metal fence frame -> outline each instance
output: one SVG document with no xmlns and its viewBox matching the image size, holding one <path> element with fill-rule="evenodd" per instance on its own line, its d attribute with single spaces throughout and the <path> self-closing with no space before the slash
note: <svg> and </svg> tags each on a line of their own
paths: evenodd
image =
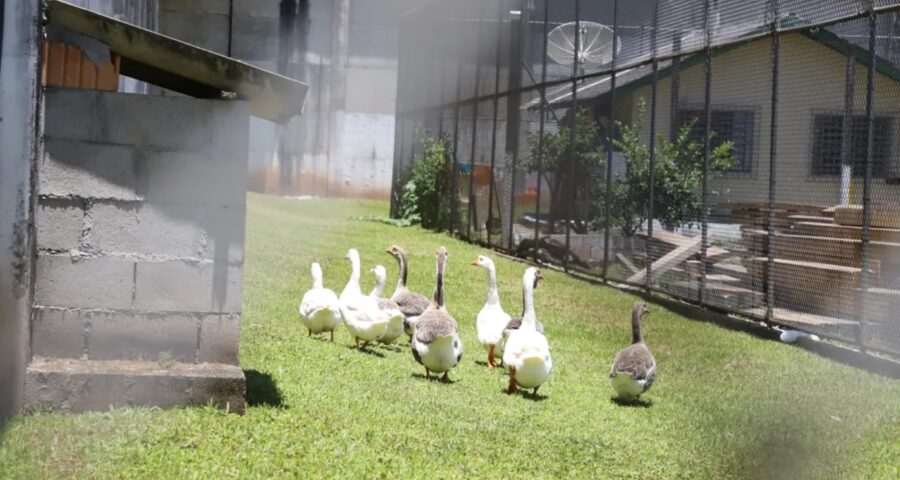
<svg viewBox="0 0 900 480">
<path fill-rule="evenodd" d="M 657 91 L 661 62 L 672 61 L 672 69 L 678 70 L 681 58 L 702 54 L 705 68 L 703 165 L 700 267 L 700 281 L 697 298 L 680 296 L 682 300 L 719 310 L 723 307 L 709 304 L 705 296 L 709 263 L 709 174 L 714 51 L 766 38 L 770 38 L 771 74 L 768 199 L 768 246 L 770 253 L 778 241 L 776 210 L 779 123 L 780 39 L 786 34 L 862 19 L 868 20 L 866 107 L 866 151 L 863 180 L 863 218 L 861 247 L 862 255 L 856 315 L 858 326 L 854 342 L 861 349 L 900 355 L 900 341 L 891 348 L 869 345 L 865 338 L 869 290 L 871 283 L 870 264 L 872 205 L 871 197 L 875 92 L 877 19 L 881 15 L 900 11 L 900 2 L 861 1 L 856 11 L 840 14 L 821 22 L 793 25 L 781 22 L 779 0 L 766 0 L 766 24 L 760 32 L 739 39 L 713 44 L 710 0 L 703 0 L 705 43 L 701 50 L 660 52 L 658 46 L 659 5 L 654 1 L 648 59 L 618 66 L 615 47 L 610 66 L 587 73 L 579 71 L 576 57 L 570 77 L 549 79 L 547 62 L 550 0 L 543 1 L 540 9 L 534 8 L 534 0 L 496 0 L 483 2 L 479 10 L 474 90 L 461 92 L 462 60 L 458 58 L 456 66 L 456 98 L 448 102 L 443 99 L 432 105 L 417 105 L 415 101 L 404 101 L 418 88 L 414 73 L 417 59 L 409 59 L 409 47 L 423 31 L 416 20 L 430 6 L 442 2 L 435 0 L 407 15 L 401 23 L 399 72 L 391 213 L 396 215 L 404 176 L 415 157 L 416 132 L 410 140 L 410 126 L 431 112 L 454 108 L 454 125 L 450 152 L 453 165 L 452 190 L 457 192 L 460 160 L 457 154 L 460 108 L 470 105 L 473 109 L 468 187 L 471 196 L 474 175 L 477 131 L 481 128 L 491 128 L 490 161 L 491 180 L 489 184 L 486 245 L 509 252 L 512 248 L 512 217 L 506 232 L 500 231 L 501 238 L 506 237 L 506 245 L 498 245 L 493 237 L 494 213 L 497 207 L 494 177 L 497 168 L 499 100 L 506 96 L 509 113 L 505 120 L 508 124 L 520 121 L 514 118 L 518 96 L 535 93 L 539 96 L 540 140 L 537 158 L 536 218 L 541 216 L 542 185 L 545 121 L 549 108 L 547 93 L 549 88 L 571 84 L 571 112 L 578 110 L 578 85 L 584 81 L 608 76 L 610 80 L 610 124 L 615 119 L 616 77 L 627 69 L 648 66 L 652 69 L 651 78 L 649 166 L 648 233 L 652 238 L 655 208 L 654 185 L 658 104 Z M 506 89 L 500 88 L 505 56 L 510 66 L 519 63 L 517 50 L 522 46 L 518 29 L 523 21 L 542 24 L 543 38 L 540 80 L 524 86 L 512 79 Z M 760 316 L 737 310 L 729 312 L 772 326 L 797 327 L 780 322 L 775 313 L 775 255 L 769 253 L 766 264 L 765 311 Z M 602 273 L 598 277 L 609 282 L 611 184 L 613 176 L 613 148 L 607 148 L 605 170 L 606 192 Z M 466 225 L 457 225 L 458 198 L 455 194 L 451 200 L 451 224 L 444 229 L 473 240 L 472 210 L 477 208 L 470 198 Z M 493 3 L 498 8 L 497 18 L 503 18 L 506 11 L 519 9 L 520 20 L 509 20 L 509 32 L 496 28 L 496 38 L 490 39 L 482 27 L 496 21 L 486 15 Z M 564 247 L 570 248 L 575 192 L 573 188 L 567 197 Z M 635 285 L 649 292 L 673 295 L 654 286 L 652 262 L 647 261 L 643 282 Z M 846 89 L 852 98 L 856 52 L 848 51 Z M 516 171 L 518 156 L 518 139 L 506 134 L 504 151 L 512 151 L 512 172 Z M 492 102 L 491 124 L 487 126 L 478 117 L 480 102 Z M 494 66 L 482 65 L 481 59 L 490 41 L 495 43 Z M 493 70 L 493 88 L 487 93 L 480 89 L 486 67 Z M 621 0 L 609 0 L 613 6 L 613 33 L 618 27 L 617 14 Z M 571 0 L 574 4 L 574 22 L 579 25 L 582 0 Z M 541 236 L 539 221 L 535 221 L 534 238 L 537 243 Z M 561 267 L 567 272 L 574 272 L 566 255 Z M 513 45 L 504 51 L 504 33 L 508 33 Z M 515 196 L 510 194 L 510 214 L 515 211 Z M 611 127 L 605 140 L 611 146 L 614 132 Z M 575 164 L 573 150 L 569 162 L 573 175 Z M 570 144 L 574 144 L 575 130 L 571 128 Z M 531 259 L 538 262 L 536 250 Z M 844 141 L 846 151 L 850 142 Z"/>
</svg>

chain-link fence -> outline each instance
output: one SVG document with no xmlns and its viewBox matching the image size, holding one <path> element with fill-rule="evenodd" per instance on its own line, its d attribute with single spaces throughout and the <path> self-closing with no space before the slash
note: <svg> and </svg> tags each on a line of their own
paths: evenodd
<svg viewBox="0 0 900 480">
<path fill-rule="evenodd" d="M 401 25 L 396 140 L 392 209 L 396 215 L 414 163 L 423 156 L 423 139 L 443 139 L 452 173 L 444 229 L 473 241 L 575 272 L 640 287 L 756 319 L 853 343 L 867 350 L 900 354 L 900 103 L 900 1 L 709 0 L 458 0 L 451 2 L 435 0 L 406 14 Z"/>
</svg>

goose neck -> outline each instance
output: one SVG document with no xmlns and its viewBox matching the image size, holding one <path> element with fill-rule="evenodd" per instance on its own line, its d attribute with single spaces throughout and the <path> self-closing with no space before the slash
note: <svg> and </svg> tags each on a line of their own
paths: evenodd
<svg viewBox="0 0 900 480">
<path fill-rule="evenodd" d="M 407 260 L 405 252 L 400 251 L 397 257 L 399 265 L 399 276 L 397 285 L 397 289 L 406 288 L 407 280 L 408 269 Z"/>
<path fill-rule="evenodd" d="M 524 285 L 523 296 L 523 319 L 522 326 L 531 329 L 536 329 L 536 316 L 534 308 L 533 295 L 533 282 L 526 281 Z"/>
<path fill-rule="evenodd" d="M 500 303 L 496 280 L 496 271 L 492 268 L 488 268 L 488 289 L 486 301 L 486 304 L 498 304 Z"/>
<path fill-rule="evenodd" d="M 632 315 L 632 341 L 634 344 L 638 343 L 643 342 L 642 334 L 641 329 L 640 313 L 635 311 Z"/>
<path fill-rule="evenodd" d="M 438 255 L 436 274 L 436 285 L 433 298 L 433 303 L 440 308 L 444 306 L 444 288 L 443 281 L 446 258 L 444 255 Z"/>
</svg>

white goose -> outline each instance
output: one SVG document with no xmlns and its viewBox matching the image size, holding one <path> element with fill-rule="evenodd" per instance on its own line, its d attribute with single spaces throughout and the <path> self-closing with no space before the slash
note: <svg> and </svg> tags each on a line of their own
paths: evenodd
<svg viewBox="0 0 900 480">
<path fill-rule="evenodd" d="M 389 344 L 393 342 L 404 333 L 404 316 L 398 305 L 393 301 L 382 297 L 386 281 L 386 268 L 382 265 L 377 265 L 371 270 L 375 276 L 375 284 L 373 289 L 370 294 L 370 297 L 375 298 L 381 310 L 387 313 L 392 317 L 386 331 L 377 341 L 384 344 Z"/>
<path fill-rule="evenodd" d="M 345 257 L 351 262 L 351 275 L 346 286 L 340 295 L 340 311 L 347 329 L 358 347 L 363 348 L 371 341 L 376 340 L 384 335 L 392 317 L 379 307 L 377 300 L 362 293 L 359 282 L 360 278 L 360 258 L 357 249 L 350 249 Z"/>
<path fill-rule="evenodd" d="M 324 288 L 322 270 L 319 263 L 313 262 L 311 266 L 311 273 L 313 280 L 313 287 L 304 294 L 299 307 L 299 313 L 301 321 L 308 330 L 308 336 L 324 332 L 330 332 L 331 341 L 333 341 L 335 328 L 341 323 L 340 303 L 337 296 L 332 290 Z"/>
<path fill-rule="evenodd" d="M 481 256 L 472 261 L 471 265 L 483 268 L 488 272 L 488 290 L 485 302 L 476 319 L 476 328 L 478 341 L 487 348 L 488 359 L 487 363 L 490 368 L 496 367 L 496 363 L 494 359 L 502 356 L 504 330 L 511 320 L 511 316 L 503 310 L 497 290 L 495 265 L 489 257 Z"/>
<path fill-rule="evenodd" d="M 534 267 L 529 267 L 523 276 L 524 310 L 521 327 L 510 332 L 504 348 L 503 361 L 509 374 L 508 394 L 515 393 L 518 387 L 532 389 L 535 395 L 538 389 L 548 378 L 552 369 L 552 361 L 549 345 L 545 336 L 538 331 L 533 298 L 533 291 L 538 282 L 542 278 L 538 269 Z"/>
<path fill-rule="evenodd" d="M 439 247 L 437 254 L 436 285 L 432 302 L 419 319 L 412 338 L 412 353 L 416 361 L 425 367 L 427 376 L 430 380 L 432 372 L 439 373 L 443 372 L 442 380 L 449 381 L 448 372 L 460 362 L 463 353 L 461 340 L 458 333 L 458 325 L 456 321 L 447 311 L 444 305 L 444 297 L 443 278 L 447 255 L 446 247 Z"/>
<path fill-rule="evenodd" d="M 610 374 L 611 383 L 619 398 L 629 401 L 636 399 L 651 387 L 656 375 L 656 364 L 655 359 L 649 349 L 644 342 L 641 331 L 641 318 L 650 311 L 646 304 L 638 302 L 634 304 L 632 312 L 632 344 L 621 350 L 616 354 Z"/>
</svg>

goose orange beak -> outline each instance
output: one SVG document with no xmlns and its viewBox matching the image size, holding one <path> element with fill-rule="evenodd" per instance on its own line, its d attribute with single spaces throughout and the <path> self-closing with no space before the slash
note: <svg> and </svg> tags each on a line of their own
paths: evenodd
<svg viewBox="0 0 900 480">
<path fill-rule="evenodd" d="M 478 266 L 478 260 L 476 259 L 470 262 L 471 267 L 472 266 Z"/>
</svg>

